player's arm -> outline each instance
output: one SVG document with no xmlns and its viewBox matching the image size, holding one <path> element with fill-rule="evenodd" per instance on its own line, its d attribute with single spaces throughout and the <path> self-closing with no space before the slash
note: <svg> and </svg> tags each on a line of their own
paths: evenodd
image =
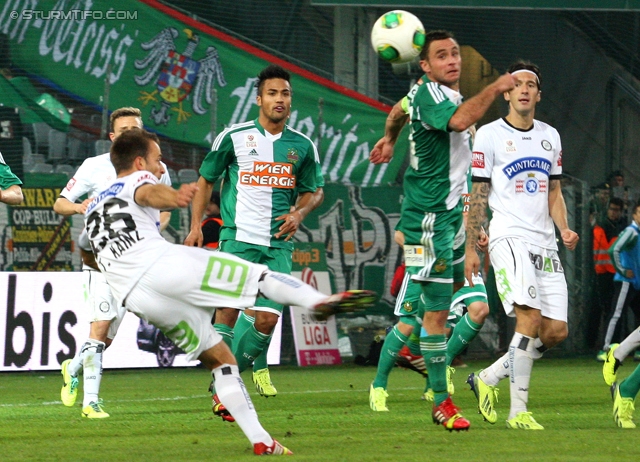
<svg viewBox="0 0 640 462">
<path fill-rule="evenodd" d="M 467 217 L 466 234 L 465 261 L 465 276 L 470 285 L 473 286 L 473 276 L 478 274 L 480 267 L 480 260 L 476 250 L 479 237 L 483 231 L 481 224 L 486 220 L 486 212 L 488 204 L 488 198 L 491 188 L 489 178 L 484 181 L 473 181 L 472 187 L 469 210 Z"/>
<path fill-rule="evenodd" d="M 511 74 L 507 73 L 497 79 L 497 80 L 486 87 L 479 93 L 460 105 L 448 122 L 448 128 L 453 131 L 460 132 L 465 130 L 478 121 L 486 112 L 493 103 L 496 98 L 503 93 L 509 91 L 515 87 L 516 80 Z"/>
<path fill-rule="evenodd" d="M 92 199 L 90 198 L 85 199 L 82 203 L 76 203 L 71 201 L 64 197 L 60 196 L 56 201 L 53 206 L 53 210 L 57 213 L 64 216 L 70 216 L 76 214 L 84 214 L 86 211 L 88 206 Z"/>
<path fill-rule="evenodd" d="M 181 207 L 179 208 L 187 207 L 191 202 L 198 188 L 196 183 L 184 184 L 177 190 L 163 184 L 155 184 L 147 183 L 136 188 L 134 195 L 134 199 L 137 204 L 141 206 L 151 207 L 160 210 Z"/>
<path fill-rule="evenodd" d="M 621 259 L 621 252 L 633 249 L 635 246 L 638 238 L 631 228 L 625 228 L 611 246 L 608 252 L 612 263 L 617 273 L 627 278 L 633 278 L 634 275 L 632 270 L 623 266 Z"/>
<path fill-rule="evenodd" d="M 169 211 L 161 211 L 160 214 L 160 231 L 162 231 L 166 229 L 169 224 L 171 217 L 171 212 Z"/>
<path fill-rule="evenodd" d="M 190 231 L 184 241 L 184 245 L 202 247 L 203 240 L 203 236 L 201 227 L 201 223 L 204 212 L 210 198 L 214 183 L 200 176 L 196 184 L 198 188 L 191 204 L 191 220 Z"/>
<path fill-rule="evenodd" d="M 579 238 L 578 234 L 570 229 L 568 224 L 566 204 L 565 203 L 561 188 L 561 183 L 559 179 L 555 179 L 551 177 L 548 197 L 549 213 L 553 220 L 553 221 L 560 231 L 561 237 L 565 246 L 570 250 L 574 250 L 577 245 Z"/>
<path fill-rule="evenodd" d="M 14 184 L 5 189 L 0 190 L 0 202 L 10 205 L 16 205 L 20 204 L 23 200 L 23 196 L 21 186 Z"/>
<path fill-rule="evenodd" d="M 384 137 L 379 140 L 374 146 L 370 154 L 370 162 L 374 164 L 387 163 L 392 159 L 394 146 L 405 124 L 407 123 L 409 116 L 406 106 L 407 102 L 405 97 L 394 105 L 387 117 L 385 124 L 385 132 Z"/>
<path fill-rule="evenodd" d="M 275 238 L 279 238 L 286 235 L 285 241 L 289 241 L 297 231 L 300 225 L 309 212 L 316 208 L 316 201 L 315 192 L 306 192 L 299 194 L 295 208 L 292 212 L 275 218 L 276 221 L 284 220 L 283 224 L 279 228 L 279 232 L 274 235 Z"/>
</svg>

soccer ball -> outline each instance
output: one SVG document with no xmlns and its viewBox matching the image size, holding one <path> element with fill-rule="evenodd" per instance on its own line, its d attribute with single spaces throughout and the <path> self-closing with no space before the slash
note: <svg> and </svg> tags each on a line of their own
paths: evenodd
<svg viewBox="0 0 640 462">
<path fill-rule="evenodd" d="M 371 32 L 371 42 L 374 49 L 380 58 L 391 63 L 405 63 L 411 61 L 418 56 L 424 45 L 425 41 L 425 30 L 420 20 L 414 15 L 406 11 L 400 10 L 394 10 L 384 14 L 376 20 Z"/>
</svg>

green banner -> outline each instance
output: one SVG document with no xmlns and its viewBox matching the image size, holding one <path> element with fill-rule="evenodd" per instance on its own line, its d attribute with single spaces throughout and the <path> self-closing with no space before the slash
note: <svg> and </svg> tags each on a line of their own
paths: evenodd
<svg viewBox="0 0 640 462">
<path fill-rule="evenodd" d="M 372 186 L 395 182 L 408 146 L 405 135 L 397 147 L 398 154 L 392 163 L 374 166 L 368 162 L 368 155 L 375 142 L 382 136 L 387 106 L 279 59 L 152 0 L 134 3 L 124 0 L 105 2 L 75 1 L 40 2 L 33 6 L 28 2 L 5 0 L 0 12 L 0 32 L 8 35 L 13 63 L 31 74 L 45 79 L 94 105 L 101 105 L 107 77 L 110 83 L 109 108 L 136 106 L 141 108 L 146 127 L 170 138 L 209 148 L 215 135 L 232 124 L 255 119 L 258 113 L 254 89 L 255 76 L 270 63 L 280 64 L 292 72 L 293 108 L 289 125 L 312 138 L 319 147 L 325 181 Z"/>
</svg>

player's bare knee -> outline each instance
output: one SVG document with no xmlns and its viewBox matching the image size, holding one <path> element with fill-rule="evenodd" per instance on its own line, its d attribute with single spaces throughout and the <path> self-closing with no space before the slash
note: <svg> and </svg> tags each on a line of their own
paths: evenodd
<svg viewBox="0 0 640 462">
<path fill-rule="evenodd" d="M 272 333 L 278 321 L 279 316 L 273 313 L 261 311 L 256 311 L 256 314 L 254 326 L 257 331 L 268 335 Z"/>
<path fill-rule="evenodd" d="M 483 324 L 486 318 L 490 314 L 489 304 L 482 302 L 474 302 L 467 307 L 470 319 L 477 324 Z"/>
<path fill-rule="evenodd" d="M 198 358 L 207 369 L 212 370 L 224 364 L 236 365 L 237 363 L 233 354 L 224 341 L 220 341 L 219 343 L 201 353 Z"/>
<path fill-rule="evenodd" d="M 406 323 L 400 320 L 396 325 L 398 330 L 404 335 L 408 337 L 413 332 L 414 326 L 411 324 Z"/>
<path fill-rule="evenodd" d="M 226 325 L 230 327 L 234 327 L 239 313 L 239 310 L 231 308 L 217 308 L 215 314 L 215 324 L 222 324 Z"/>
<path fill-rule="evenodd" d="M 566 339 L 568 335 L 568 325 L 565 323 L 555 322 L 557 323 L 543 323 L 543 326 L 540 331 L 540 339 L 546 348 L 550 348 L 557 345 Z"/>
</svg>

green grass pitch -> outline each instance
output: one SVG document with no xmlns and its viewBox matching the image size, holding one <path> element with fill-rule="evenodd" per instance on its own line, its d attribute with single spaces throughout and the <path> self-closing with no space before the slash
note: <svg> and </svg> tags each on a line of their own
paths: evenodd
<svg viewBox="0 0 640 462">
<path fill-rule="evenodd" d="M 500 385 L 499 420 L 494 426 L 484 422 L 477 412 L 475 399 L 465 383 L 467 375 L 475 369 L 488 365 L 488 361 L 471 361 L 468 368 L 458 369 L 453 377 L 456 388 L 454 399 L 472 425 L 469 432 L 451 433 L 432 423 L 429 405 L 420 399 L 423 387 L 422 380 L 415 372 L 395 368 L 390 379 L 388 405 L 390 412 L 374 413 L 368 407 L 368 387 L 375 373 L 375 368 L 352 366 L 303 368 L 272 367 L 272 378 L 279 392 L 278 397 L 266 399 L 256 394 L 248 371 L 243 376 L 265 429 L 294 452 L 294 458 L 303 461 L 620 461 L 638 459 L 640 430 L 621 430 L 613 423 L 611 397 L 601 375 L 601 364 L 589 359 L 543 359 L 535 362 L 531 384 L 529 408 L 546 430 L 534 432 L 507 430 L 504 425 L 509 405 L 509 385 L 505 380 Z M 61 375 L 54 372 L 0 373 L 0 460 L 106 460 L 145 460 L 154 461 L 205 460 L 253 460 L 252 448 L 236 424 L 227 423 L 212 415 L 207 390 L 211 375 L 203 369 L 189 369 L 104 371 L 101 395 L 111 418 L 95 421 L 81 418 L 81 386 L 78 401 L 73 408 L 64 407 L 60 401 Z M 619 373 L 623 377 L 630 373 L 635 364 L 628 360 Z"/>
</svg>

